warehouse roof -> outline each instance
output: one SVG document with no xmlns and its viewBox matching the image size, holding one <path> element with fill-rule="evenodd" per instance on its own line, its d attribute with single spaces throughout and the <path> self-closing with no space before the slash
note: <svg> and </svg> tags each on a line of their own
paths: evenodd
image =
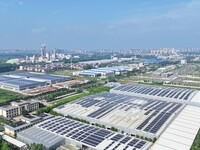
<svg viewBox="0 0 200 150">
<path fill-rule="evenodd" d="M 163 126 L 167 126 L 170 120 L 174 118 L 174 114 L 182 108 L 182 104 L 172 102 L 160 101 L 151 99 L 135 97 L 126 95 L 104 92 L 98 94 L 82 98 L 78 100 L 56 108 L 53 110 L 64 115 L 70 115 L 75 117 L 79 117 L 94 123 L 98 120 L 102 124 L 104 124 L 118 128 L 130 134 L 138 132 L 148 134 L 153 137 L 157 137 L 161 132 L 163 130 Z"/>
<path fill-rule="evenodd" d="M 126 136 L 122 134 L 113 132 L 105 129 L 99 128 L 86 124 L 85 124 L 72 120 L 62 117 L 56 117 L 51 119 L 50 119 L 43 122 L 23 131 L 18 133 L 18 138 L 22 140 L 32 141 L 32 142 L 45 144 L 44 145 L 47 147 L 51 147 L 54 143 L 57 143 L 59 139 L 60 140 L 64 139 L 69 140 L 97 149 L 108 149 L 112 147 L 113 150 L 114 146 L 116 150 L 120 150 L 125 148 L 125 146 L 127 150 L 131 150 L 134 148 L 147 150 L 150 147 L 152 143 L 129 136 Z"/>
<path fill-rule="evenodd" d="M 17 79 L 9 80 L 5 81 L 1 81 L 0 84 L 1 85 L 7 86 L 11 86 L 17 88 L 23 88 L 33 86 L 41 85 L 45 85 L 47 83 L 43 82 L 42 82 L 30 80 L 19 78 Z"/>
<path fill-rule="evenodd" d="M 31 127 L 18 133 L 17 135 L 17 139 L 18 139 L 28 144 L 34 143 L 43 144 L 47 149 L 48 147 L 48 149 L 52 147 L 56 144 L 62 142 L 60 143 L 64 143 L 61 141 L 64 141 L 64 138 L 54 133 L 46 131 L 40 128 L 34 126 L 32 127 Z M 25 136 L 25 140 L 24 138 Z"/>
<path fill-rule="evenodd" d="M 99 72 L 89 71 L 83 71 L 85 72 L 81 72 L 80 75 L 100 75 L 100 73 Z"/>
<path fill-rule="evenodd" d="M 22 78 L 29 78 L 33 80 L 35 79 L 47 81 L 47 80 L 56 81 L 66 81 L 71 80 L 71 78 L 67 76 L 54 75 L 50 74 L 39 73 L 31 72 L 15 72 L 11 74 L 8 74 L 8 76 Z"/>
<path fill-rule="evenodd" d="M 15 79 L 15 78 L 8 77 L 3 75 L 0 75 L 0 82 L 3 81 Z"/>
<path fill-rule="evenodd" d="M 22 148 L 26 147 L 26 144 L 18 140 L 4 134 L 5 133 L 0 132 L 0 134 L 4 140 L 18 147 L 18 148 Z"/>
<path fill-rule="evenodd" d="M 132 95 L 136 96 L 145 97 L 162 100 L 169 100 L 178 102 L 185 103 L 189 102 L 198 91 L 196 90 L 186 89 L 180 88 L 176 88 L 160 86 L 147 85 L 137 84 L 125 84 L 110 90 L 112 91 L 109 91 L 113 93 L 118 93 L 128 95 Z"/>
<path fill-rule="evenodd" d="M 175 150 L 173 149 L 180 150 L 190 150 L 190 149 L 197 134 L 199 130 L 200 124 L 200 108 L 193 106 L 186 106 L 185 108 L 178 116 L 163 133 L 160 137 L 152 147 L 151 150 Z"/>
</svg>

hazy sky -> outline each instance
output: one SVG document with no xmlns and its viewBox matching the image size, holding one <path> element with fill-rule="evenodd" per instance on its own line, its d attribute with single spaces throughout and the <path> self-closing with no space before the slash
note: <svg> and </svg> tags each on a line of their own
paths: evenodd
<svg viewBox="0 0 200 150">
<path fill-rule="evenodd" d="M 47 47 L 51 48 L 55 47 L 59 48 L 76 49 L 119 49 L 144 48 L 175 47 L 200 47 L 200 0 L 0 0 L 0 49 L 5 48 L 39 48 L 42 43 L 46 43 Z"/>
</svg>

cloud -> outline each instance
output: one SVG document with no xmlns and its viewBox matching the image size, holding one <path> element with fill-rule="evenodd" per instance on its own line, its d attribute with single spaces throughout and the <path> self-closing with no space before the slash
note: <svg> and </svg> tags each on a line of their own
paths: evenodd
<svg viewBox="0 0 200 150">
<path fill-rule="evenodd" d="M 42 34 L 47 32 L 47 28 L 41 27 L 43 28 L 36 28 L 31 30 L 31 33 L 34 34 Z"/>
<path fill-rule="evenodd" d="M 199 14 L 200 10 L 200 1 L 198 0 L 191 0 L 190 2 L 180 3 L 175 6 L 177 7 L 173 7 L 169 8 L 162 12 L 155 12 L 149 15 L 145 13 L 141 16 L 142 15 L 138 16 L 134 14 L 129 14 L 129 17 L 125 17 L 124 19 L 116 20 L 112 22 L 108 25 L 108 30 L 109 28 L 112 32 L 116 30 L 116 33 L 120 30 L 128 31 L 132 31 L 139 32 L 137 31 L 146 32 L 158 30 L 178 30 L 176 31 L 184 30 L 188 30 L 191 28 L 195 28 L 198 30 L 200 30 L 198 26 L 200 25 L 200 18 Z"/>
</svg>

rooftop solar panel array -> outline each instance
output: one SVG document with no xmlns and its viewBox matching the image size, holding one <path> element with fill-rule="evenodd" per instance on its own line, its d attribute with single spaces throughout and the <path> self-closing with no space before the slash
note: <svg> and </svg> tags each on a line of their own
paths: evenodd
<svg viewBox="0 0 200 150">
<path fill-rule="evenodd" d="M 68 113 L 71 115 L 81 116 L 83 114 L 82 113 L 77 115 L 75 112 L 80 110 L 80 108 L 81 107 L 89 110 L 95 107 L 94 111 L 93 111 L 86 115 L 87 118 L 98 119 L 100 120 L 113 113 L 115 115 L 114 111 L 117 110 L 123 110 L 123 113 L 128 113 L 129 114 L 133 112 L 131 111 L 139 110 L 144 112 L 144 121 L 139 123 L 139 124 L 136 128 L 136 130 L 140 130 L 151 134 L 156 134 L 162 126 L 170 117 L 171 116 L 181 108 L 182 104 L 177 103 L 173 102 L 161 101 L 151 99 L 134 97 L 132 96 L 126 96 L 126 95 L 105 92 L 82 98 L 78 100 L 57 108 L 54 110 L 65 115 Z M 77 106 L 72 107 L 71 105 L 75 105 Z M 76 105 L 79 105 L 80 107 L 79 107 Z"/>
<path fill-rule="evenodd" d="M 35 126 L 41 129 L 47 131 L 51 133 L 55 133 L 60 136 L 66 138 L 74 140 L 77 142 L 80 142 L 84 145 L 90 146 L 94 148 L 98 147 L 98 145 L 100 145 L 107 140 L 106 144 L 109 140 L 109 144 L 105 145 L 103 143 L 104 147 L 100 146 L 103 149 L 106 150 L 113 145 L 117 145 L 124 148 L 126 147 L 130 149 L 131 149 L 135 148 L 141 149 L 145 148 L 148 144 L 149 142 L 142 140 L 134 138 L 135 137 L 126 136 L 122 134 L 115 133 L 111 131 L 105 129 L 99 128 L 86 124 L 85 124 L 72 120 L 62 117 L 57 117 L 50 119 L 43 122 Z M 137 140 L 138 142 L 134 144 L 128 144 L 133 140 Z M 141 147 L 139 148 L 138 143 Z"/>
<path fill-rule="evenodd" d="M 156 86 L 147 85 L 135 84 L 124 84 L 126 85 L 122 85 L 111 90 L 112 91 L 118 91 L 123 94 L 124 91 L 124 94 L 130 93 L 135 94 L 139 94 L 151 96 L 154 96 L 166 98 L 177 99 L 186 101 L 191 99 L 192 97 L 197 91 L 193 90 L 177 88 L 166 87 Z"/>
</svg>

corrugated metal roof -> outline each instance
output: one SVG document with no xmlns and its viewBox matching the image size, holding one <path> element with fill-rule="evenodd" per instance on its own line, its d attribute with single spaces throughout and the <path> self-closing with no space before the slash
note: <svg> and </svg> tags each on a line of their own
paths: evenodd
<svg viewBox="0 0 200 150">
<path fill-rule="evenodd" d="M 160 137 L 152 147 L 151 150 L 190 150 L 190 149 L 197 134 L 200 126 L 200 108 L 193 106 L 186 106 L 184 109 L 170 125 L 163 133 Z"/>
</svg>

